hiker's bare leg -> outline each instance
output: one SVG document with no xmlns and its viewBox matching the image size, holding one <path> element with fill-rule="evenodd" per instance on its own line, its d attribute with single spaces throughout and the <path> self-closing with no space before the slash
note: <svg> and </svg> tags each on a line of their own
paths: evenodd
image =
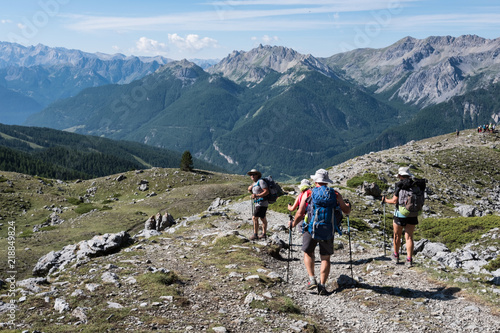
<svg viewBox="0 0 500 333">
<path fill-rule="evenodd" d="M 267 222 L 267 218 L 265 217 L 263 218 L 261 218 L 262 224 L 262 228 L 264 236 L 267 232 L 267 227 L 268 223 Z"/>
<path fill-rule="evenodd" d="M 315 258 L 314 253 L 309 254 L 305 252 L 304 253 L 304 263 L 309 277 L 314 277 L 314 270 Z"/>
<path fill-rule="evenodd" d="M 414 246 L 413 238 L 413 234 L 415 229 L 415 225 L 413 225 L 407 224 L 405 227 L 405 236 L 407 252 L 407 256 L 408 258 L 412 258 Z"/>
<path fill-rule="evenodd" d="M 254 234 L 258 234 L 259 224 L 259 218 L 255 216 L 252 217 L 253 223 L 253 230 Z"/>
<path fill-rule="evenodd" d="M 399 254 L 399 251 L 401 243 L 401 237 L 403 229 L 403 227 L 398 225 L 397 224 L 393 222 L 393 231 L 394 229 L 393 241 L 394 253 Z"/>
<path fill-rule="evenodd" d="M 324 285 L 326 284 L 330 271 L 331 264 L 330 261 L 330 255 L 321 255 L 321 259 L 320 278 L 320 283 Z"/>
</svg>

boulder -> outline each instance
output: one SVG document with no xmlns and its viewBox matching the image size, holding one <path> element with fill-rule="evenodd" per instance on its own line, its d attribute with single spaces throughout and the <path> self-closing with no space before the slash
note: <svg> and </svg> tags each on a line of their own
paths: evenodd
<svg viewBox="0 0 500 333">
<path fill-rule="evenodd" d="M 61 251 L 52 251 L 39 259 L 33 270 L 33 275 L 38 276 L 43 276 L 49 274 L 58 269 L 62 269 L 70 262 L 77 260 L 83 261 L 88 260 L 88 258 L 100 256 L 116 252 L 121 248 L 128 245 L 132 242 L 130 236 L 127 232 L 123 231 L 115 234 L 106 234 L 93 237 L 91 240 L 86 241 L 82 241 L 77 244 L 69 245 L 65 246 Z"/>
<path fill-rule="evenodd" d="M 363 194 L 368 196 L 379 197 L 380 197 L 382 192 L 378 185 L 375 183 L 370 183 L 366 181 L 364 181 L 361 188 Z"/>
<path fill-rule="evenodd" d="M 454 208 L 454 211 L 464 217 L 472 217 L 476 216 L 477 212 L 476 208 L 474 206 L 468 205 L 461 205 Z"/>
<path fill-rule="evenodd" d="M 422 254 L 426 257 L 430 258 L 434 257 L 437 253 L 442 252 L 450 252 L 450 250 L 445 245 L 441 243 L 427 242 L 424 247 L 422 251 Z"/>
</svg>

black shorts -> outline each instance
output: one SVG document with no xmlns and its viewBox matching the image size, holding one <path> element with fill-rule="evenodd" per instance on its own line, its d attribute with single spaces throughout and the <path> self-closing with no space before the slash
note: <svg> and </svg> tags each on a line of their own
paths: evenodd
<svg viewBox="0 0 500 333">
<path fill-rule="evenodd" d="M 416 217 L 398 218 L 400 217 L 394 216 L 393 219 L 394 223 L 400 226 L 413 225 L 417 225 L 418 223 L 418 218 Z"/>
<path fill-rule="evenodd" d="M 309 232 L 305 231 L 303 235 L 303 240 L 302 251 L 309 254 L 314 253 L 317 244 L 319 244 L 320 254 L 321 255 L 332 255 L 334 247 L 333 242 L 333 238 L 332 238 L 328 240 L 317 240 L 313 238 L 312 237 Z"/>
<path fill-rule="evenodd" d="M 265 218 L 266 216 L 267 208 L 269 207 L 256 206 L 254 210 L 253 216 L 261 218 Z"/>
</svg>

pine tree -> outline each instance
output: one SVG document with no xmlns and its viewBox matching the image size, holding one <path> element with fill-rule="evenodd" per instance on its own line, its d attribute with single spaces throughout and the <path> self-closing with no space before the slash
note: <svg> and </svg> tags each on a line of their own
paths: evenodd
<svg viewBox="0 0 500 333">
<path fill-rule="evenodd" d="M 180 165 L 180 169 L 183 171 L 192 171 L 193 167 L 193 162 L 191 153 L 189 151 L 185 151 L 182 156 Z"/>
</svg>

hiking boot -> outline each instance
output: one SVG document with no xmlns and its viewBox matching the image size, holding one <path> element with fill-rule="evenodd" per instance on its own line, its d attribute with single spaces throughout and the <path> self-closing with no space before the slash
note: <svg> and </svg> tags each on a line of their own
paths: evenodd
<svg viewBox="0 0 500 333">
<path fill-rule="evenodd" d="M 318 295 L 328 295 L 328 291 L 326 290 L 326 286 L 322 284 L 318 284 Z"/>
<path fill-rule="evenodd" d="M 249 239 L 252 240 L 257 240 L 259 238 L 257 234 L 254 233 Z"/>
<path fill-rule="evenodd" d="M 395 260 L 396 264 L 399 264 L 399 254 L 395 253 L 393 253 L 392 256 L 393 259 Z"/>
<path fill-rule="evenodd" d="M 407 257 L 406 262 L 408 266 L 409 267 L 413 267 L 413 262 L 412 258 L 408 258 Z"/>
<path fill-rule="evenodd" d="M 308 281 L 307 288 L 307 290 L 313 290 L 317 288 L 318 288 L 318 286 L 316 282 L 317 281 Z"/>
<path fill-rule="evenodd" d="M 265 234 L 261 234 L 257 237 L 260 239 L 266 239 L 267 237 L 267 235 Z"/>
</svg>

